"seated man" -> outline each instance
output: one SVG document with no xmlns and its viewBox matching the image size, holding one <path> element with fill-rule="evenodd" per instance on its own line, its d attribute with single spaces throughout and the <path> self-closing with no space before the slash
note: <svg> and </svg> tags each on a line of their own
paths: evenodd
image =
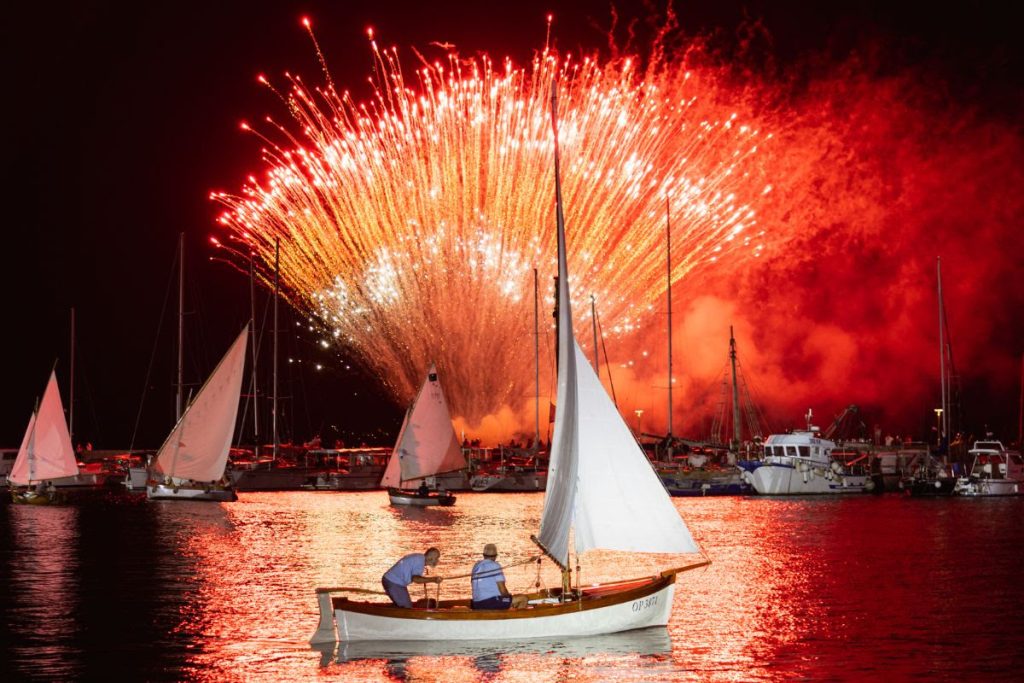
<svg viewBox="0 0 1024 683">
<path fill-rule="evenodd" d="M 412 583 L 440 583 L 440 577 L 433 577 L 423 576 L 426 566 L 433 567 L 437 565 L 440 554 L 438 549 L 430 548 L 424 553 L 415 553 L 404 556 L 383 575 L 382 582 L 385 591 L 394 604 L 399 607 L 410 608 L 412 603 L 407 587 Z"/>
<path fill-rule="evenodd" d="M 515 603 L 518 608 L 520 600 L 514 598 L 506 587 L 504 574 L 500 566 L 496 561 L 497 554 L 496 545 L 488 543 L 484 546 L 483 553 L 484 558 L 474 565 L 471 576 L 472 594 L 471 609 L 509 609 Z"/>
<path fill-rule="evenodd" d="M 421 481 L 421 483 L 418 488 L 417 492 L 419 496 L 428 496 L 430 492 L 429 488 L 425 481 Z"/>
</svg>

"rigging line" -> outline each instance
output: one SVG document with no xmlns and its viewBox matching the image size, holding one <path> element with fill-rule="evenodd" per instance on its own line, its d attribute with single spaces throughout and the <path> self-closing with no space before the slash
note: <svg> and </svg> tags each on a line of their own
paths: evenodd
<svg viewBox="0 0 1024 683">
<path fill-rule="evenodd" d="M 532 564 L 542 557 L 541 555 L 535 555 L 519 562 L 503 565 L 499 565 L 499 569 L 495 570 L 490 570 L 477 576 L 481 578 L 496 575 L 505 569 L 512 568 L 528 564 Z M 447 581 L 448 580 L 471 577 L 473 576 L 472 572 L 463 574 L 447 576 L 437 576 L 436 578 Z"/>
<path fill-rule="evenodd" d="M 158 327 L 145 379 L 139 407 L 129 445 L 129 453 L 133 453 L 134 445 L 148 388 L 157 348 L 159 342 L 162 325 L 170 296 L 171 287 L 178 264 L 178 250 L 174 249 L 175 257 L 172 264 L 171 273 L 168 279 L 168 283 L 160 316 L 158 320 Z"/>
<path fill-rule="evenodd" d="M 262 321 L 258 336 L 255 331 L 255 321 L 252 320 L 254 353 L 255 357 L 259 359 L 262 346 L 263 333 L 265 332 L 270 302 L 269 296 L 265 302 Z M 242 434 L 246 425 L 250 400 L 255 407 L 256 396 L 258 395 L 259 387 L 253 380 L 251 373 L 249 383 L 251 389 L 250 394 L 243 404 L 243 413 L 240 421 L 239 436 L 236 443 L 240 443 Z M 254 433 L 254 441 L 256 441 L 256 436 Z M 260 444 L 253 444 L 257 446 Z"/>
<path fill-rule="evenodd" d="M 595 310 L 595 318 L 605 359 L 606 367 L 608 372 L 609 382 L 612 394 L 613 402 L 616 408 L 618 407 L 612 374 L 612 367 L 610 363 L 607 351 L 606 342 L 598 313 Z M 669 381 L 671 382 L 671 377 Z"/>
</svg>

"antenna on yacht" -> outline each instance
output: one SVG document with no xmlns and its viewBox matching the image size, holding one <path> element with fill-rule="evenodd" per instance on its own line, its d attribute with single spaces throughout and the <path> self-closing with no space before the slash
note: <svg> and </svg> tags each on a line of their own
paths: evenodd
<svg viewBox="0 0 1024 683">
<path fill-rule="evenodd" d="M 805 416 L 807 427 L 807 432 L 815 432 L 819 431 L 819 428 L 813 424 L 813 409 L 809 408 Z"/>
</svg>

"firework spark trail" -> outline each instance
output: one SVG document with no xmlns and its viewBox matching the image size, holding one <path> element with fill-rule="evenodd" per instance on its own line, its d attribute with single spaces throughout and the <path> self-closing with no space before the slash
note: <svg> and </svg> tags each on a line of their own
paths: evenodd
<svg viewBox="0 0 1024 683">
<path fill-rule="evenodd" d="M 498 69 L 487 56 L 467 61 L 454 56 L 416 69 L 417 87 L 408 87 L 395 51 L 379 51 L 374 42 L 378 78 L 371 101 L 361 105 L 332 85 L 312 90 L 292 75 L 286 100 L 293 122 L 285 126 L 268 119 L 264 159 L 269 168 L 263 181 L 251 176 L 239 196 L 216 192 L 212 197 L 228 207 L 220 219 L 233 238 L 221 242 L 245 255 L 252 249 L 266 263 L 272 263 L 274 238 L 282 238 L 282 278 L 293 301 L 315 317 L 335 340 L 353 350 L 403 402 L 411 397 L 425 367 L 434 360 L 443 374 L 452 409 L 472 421 L 532 393 L 532 267 L 539 267 L 543 284 L 555 273 L 553 168 L 548 95 L 552 79 L 558 80 L 573 297 L 582 300 L 594 293 L 610 333 L 627 334 L 653 314 L 664 291 L 665 196 L 672 198 L 674 282 L 727 255 L 731 263 L 759 253 L 766 237 L 756 223 L 754 206 L 771 188 L 757 147 L 770 139 L 752 114 L 720 101 L 714 78 L 657 60 L 642 73 L 629 59 L 608 63 L 541 52 L 527 69 L 505 62 Z"/>
</svg>

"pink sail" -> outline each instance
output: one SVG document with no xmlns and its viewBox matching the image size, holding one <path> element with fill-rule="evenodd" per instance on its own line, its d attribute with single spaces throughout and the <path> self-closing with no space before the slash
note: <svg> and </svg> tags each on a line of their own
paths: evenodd
<svg viewBox="0 0 1024 683">
<path fill-rule="evenodd" d="M 462 469 L 467 466 L 456 436 L 445 397 L 438 378 L 435 366 L 432 365 L 412 407 L 407 414 L 383 479 L 382 487 L 398 487 L 404 482 Z"/>
<path fill-rule="evenodd" d="M 38 410 L 31 417 L 17 457 L 8 479 L 14 484 L 23 486 L 42 481 L 77 475 L 79 471 L 63 409 L 55 373 L 51 372 L 48 384 Z"/>
<path fill-rule="evenodd" d="M 184 413 L 159 450 L 154 461 L 153 472 L 158 475 L 199 482 L 216 482 L 223 477 L 236 422 L 244 367 L 248 333 L 247 327 L 240 334 Z"/>
</svg>

